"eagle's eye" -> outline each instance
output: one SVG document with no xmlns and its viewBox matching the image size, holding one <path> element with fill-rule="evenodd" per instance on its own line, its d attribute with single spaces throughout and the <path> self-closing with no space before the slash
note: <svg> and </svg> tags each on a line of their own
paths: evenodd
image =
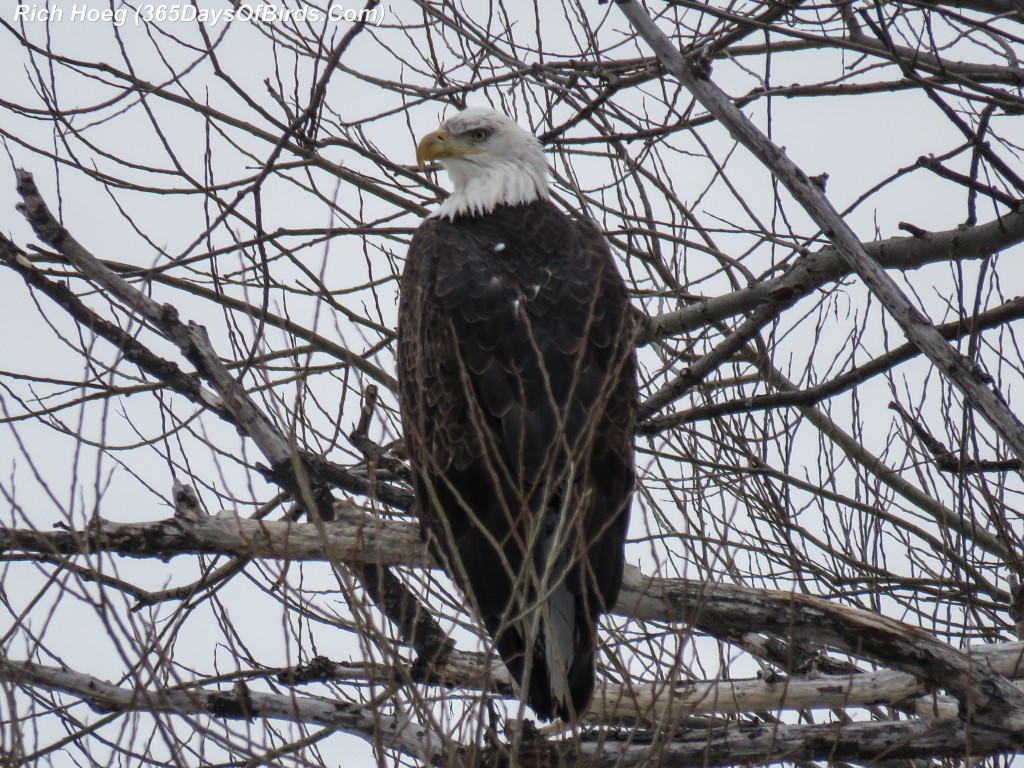
<svg viewBox="0 0 1024 768">
<path fill-rule="evenodd" d="M 473 131 L 470 134 L 471 139 L 476 142 L 481 142 L 485 140 L 489 137 L 490 133 L 487 129 L 480 128 Z"/>
</svg>

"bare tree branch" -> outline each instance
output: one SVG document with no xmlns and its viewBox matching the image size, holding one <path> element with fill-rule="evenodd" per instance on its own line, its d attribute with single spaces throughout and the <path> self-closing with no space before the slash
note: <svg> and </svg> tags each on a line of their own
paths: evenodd
<svg viewBox="0 0 1024 768">
<path fill-rule="evenodd" d="M 281 3 L 83 6 L 18 3 L 0 11 L 0 36 L 15 72 L 0 101 L 0 135 L 9 159 L 0 190 L 20 190 L 23 211 L 0 237 L 0 430 L 0 764 L 311 766 L 837 764 L 1008 766 L 1024 748 L 1020 661 L 1024 561 L 1018 393 L 1024 388 L 1021 173 L 1024 18 L 1019 0 L 707 4 L 699 1 L 510 5 Z M 489 103 L 535 133 L 548 151 L 553 202 L 575 217 L 591 216 L 606 234 L 644 331 L 637 382 L 649 416 L 638 435 L 626 589 L 598 629 L 596 697 L 581 724 L 537 729 L 464 596 L 435 564 L 419 532 L 395 390 L 396 296 L 410 237 L 451 186 L 445 174 L 413 166 L 415 141 L 455 109 Z"/>
<path fill-rule="evenodd" d="M 741 143 L 764 163 L 801 204 L 835 246 L 842 257 L 856 272 L 894 317 L 908 337 L 961 391 L 971 404 L 980 411 L 1020 460 L 1024 462 L 1024 424 L 1011 412 L 1002 396 L 990 387 L 991 377 L 947 344 L 923 314 L 919 311 L 865 249 L 853 232 L 833 208 L 820 187 L 811 180 L 776 146 L 753 125 L 711 81 L 697 74 L 679 50 L 674 47 L 635 0 L 625 0 L 616 3 L 637 30 L 654 49 L 660 60 L 730 132 Z"/>
</svg>

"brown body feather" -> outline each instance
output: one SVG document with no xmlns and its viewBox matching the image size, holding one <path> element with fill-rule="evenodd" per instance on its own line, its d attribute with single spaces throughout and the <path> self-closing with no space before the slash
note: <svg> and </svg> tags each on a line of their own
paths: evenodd
<svg viewBox="0 0 1024 768">
<path fill-rule="evenodd" d="M 515 206 L 500 205 L 491 214 L 426 219 L 413 238 L 402 280 L 398 343 L 399 380 L 405 437 L 412 463 L 422 526 L 449 573 L 470 598 L 503 659 L 539 717 L 575 719 L 585 712 L 593 687 L 597 617 L 614 604 L 621 585 L 624 543 L 633 484 L 633 439 L 636 411 L 634 332 L 626 287 L 615 267 L 605 239 L 593 223 L 572 221 L 546 199 Z"/>
</svg>

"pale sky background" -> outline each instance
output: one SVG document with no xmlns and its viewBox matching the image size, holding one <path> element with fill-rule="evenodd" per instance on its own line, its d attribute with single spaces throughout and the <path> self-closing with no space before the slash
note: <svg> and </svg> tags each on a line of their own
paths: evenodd
<svg viewBox="0 0 1024 768">
<path fill-rule="evenodd" d="M 962 141 L 949 124 L 935 116 L 936 107 L 918 94 L 892 93 L 822 104 L 818 99 L 771 100 L 773 137 L 810 176 L 827 172 L 829 199 L 842 210 L 867 188 L 924 154 L 945 152 Z M 80 525 L 95 511 L 112 520 L 153 520 L 168 516 L 172 472 L 148 447 L 131 455 L 129 468 L 117 464 L 124 456 L 103 456 L 39 423 L 17 423 L 18 443 L 9 428 L 0 428 L 0 484 L 12 492 L 33 524 L 44 529 L 63 517 L 63 506 Z M 205 213 L 199 196 L 153 195 L 120 190 L 112 196 L 79 173 L 62 170 L 58 175 L 63 222 L 79 241 L 100 257 L 147 267 L 163 260 L 157 249 L 176 256 L 202 231 Z M 56 1 L 50 7 L 64 8 L 68 18 L 58 23 L 27 22 L 30 38 L 66 56 L 125 68 L 122 44 L 138 77 L 156 83 L 195 57 L 180 46 L 160 41 L 170 61 L 159 60 L 145 31 L 129 17 L 116 36 L 110 23 L 70 21 L 71 7 L 111 8 L 100 0 Z M 73 326 L 43 298 L 34 299 L 14 272 L 0 269 L 0 323 L 4 329 L 0 368 L 68 379 L 82 376 L 82 359 L 64 345 L 42 318 L 69 335 Z M 141 164 L 169 165 L 162 141 L 167 140 L 188 172 L 202 179 L 205 160 L 204 125 L 193 112 L 151 99 L 165 136 L 158 138 L 142 109 L 112 110 L 88 132 L 101 151 L 116 152 Z M 918 171 L 880 192 L 847 219 L 863 240 L 900 235 L 900 221 L 925 229 L 948 229 L 964 218 L 963 191 Z M 448 108 L 435 102 L 403 111 L 398 97 L 354 76 L 337 77 L 328 92 L 327 106 L 351 122 L 392 108 L 395 112 L 362 128 L 392 161 L 412 165 L 416 138 L 435 127 Z M 277 617 L 247 609 L 262 597 L 256 585 L 237 578 L 220 597 L 260 664 L 296 664 L 298 647 L 312 648 L 339 661 L 360 655 L 350 638 L 329 627 L 317 627 L 315 637 L 298 636 Z M 84 602 L 68 600 L 54 606 L 47 640 L 67 665 L 114 681 L 127 662 L 106 640 L 95 610 Z M 210 27 L 222 66 L 239 85 L 269 105 L 263 80 L 276 78 L 273 49 L 252 24 Z M 52 208 L 57 209 L 58 174 L 50 160 L 8 139 L 9 162 L 0 163 L 0 220 L 6 233 L 22 246 L 36 240 L 17 211 L 13 167 L 29 169 Z M 303 262 L 330 286 L 346 287 L 390 273 L 386 254 L 358 252 L 355 240 L 340 238 L 302 254 Z M 155 432 L 160 426 L 150 398 L 143 395 L 108 406 L 89 405 L 68 428 L 92 436 L 127 444 L 138 439 L 133 428 Z M 338 225 L 326 204 L 276 177 L 264 189 L 264 229 Z M 772 217 L 770 176 L 712 125 L 699 132 L 736 181 L 744 183 L 743 198 L 766 220 Z M 172 648 L 176 657 L 209 673 L 236 668 L 232 648 L 210 646 L 220 634 L 205 606 L 189 619 Z M 381 78 L 402 79 L 406 72 L 397 56 L 387 56 L 387 45 L 407 45 L 397 31 L 359 37 L 342 62 Z M 0 100 L 37 104 L 29 75 L 31 59 L 5 32 L 0 47 Z M 321 334 L 359 351 L 368 343 L 359 330 L 321 307 L 296 302 L 270 308 L 316 324 Z M 183 557 L 171 563 L 116 561 L 117 571 L 155 589 L 187 581 L 198 573 L 194 559 Z M 203 64 L 185 79 L 190 92 L 215 108 L 250 121 L 252 112 Z M 222 315 L 209 304 L 156 285 L 154 297 L 175 303 L 184 318 L 207 324 L 216 343 L 226 349 Z M 945 319 L 949 267 L 908 274 L 908 281 L 937 322 Z M 337 734 L 321 743 L 327 764 L 372 765 L 370 746 L 355 737 Z M 704 158 L 679 156 L 670 176 L 689 203 L 714 174 Z M 318 172 L 322 193 L 368 220 L 391 210 Z M 60 72 L 57 89 L 65 109 L 110 98 L 110 90 Z M 218 181 L 253 175 L 257 164 L 215 138 L 212 165 Z M 0 130 L 52 150 L 56 139 L 47 125 L 0 110 Z M 265 487 L 233 463 L 216 458 L 218 487 L 248 499 Z M 864 291 L 855 284 L 838 292 L 836 312 L 874 313 L 880 350 L 883 327 L 901 341 L 898 329 L 867 305 Z M 700 200 L 699 209 L 728 221 L 746 218 L 732 195 L 718 183 Z M 893 428 L 886 388 L 878 383 L 878 418 L 868 418 L 866 442 L 879 451 Z M 714 81 L 734 96 L 749 91 L 758 78 L 727 62 L 715 63 Z M 553 51 L 576 51 L 568 21 L 553 10 L 545 17 L 544 42 Z M 294 589 L 330 589 L 332 579 L 321 566 L 292 566 L 287 582 Z M 201 428 L 223 451 L 257 453 L 221 422 L 204 418 Z M 319 399 L 342 404 L 341 428 L 350 430 L 358 417 L 358 399 L 322 380 Z M 5 577 L 3 585 L 13 604 L 24 604 L 40 586 L 40 574 L 21 566 L 17 583 Z M 610 42 L 628 26 L 613 6 L 586 2 L 583 7 L 594 22 L 609 14 L 600 34 Z M 773 57 L 773 83 L 805 81 L 807 57 Z M 606 162 L 574 158 L 571 165 L 583 184 L 608 181 Z M 327 147 L 322 156 L 354 170 L 373 173 L 372 164 L 341 147 Z M 384 27 L 420 18 L 414 4 L 384 3 Z M 1004 296 L 1024 295 L 1024 270 L 1004 270 Z M 144 635 L 154 614 L 144 611 L 116 619 L 133 623 L 126 633 Z M 238 133 L 231 136 L 265 160 L 271 146 Z M 728 289 L 723 279 L 695 283 L 693 290 L 710 296 Z M 1024 126 L 1001 119 L 999 129 L 1024 145 Z M 182 40 L 201 43 L 193 23 L 171 26 Z M 807 434 L 806 468 L 816 468 L 816 436 Z M 634 508 L 634 532 L 644 533 L 646 512 L 639 503 Z M 376 439 L 394 439 L 394 425 L 375 424 Z M 108 161 L 81 148 L 83 161 L 105 169 Z M 470 103 L 481 104 L 502 94 L 491 90 L 472 95 Z M 51 755 L 52 766 L 75 765 L 75 755 Z M 289 53 L 276 51 L 283 75 L 291 78 Z M 807 345 L 798 337 L 784 342 L 797 358 Z M 631 563 L 651 564 L 647 552 L 631 548 Z M 13 25 L 16 4 L 7 2 L 0 18 Z M 790 205 L 786 211 L 801 232 L 806 219 Z M 746 111 L 764 126 L 764 101 Z M 742 237 L 722 235 L 721 245 L 738 250 Z M 157 352 L 180 361 L 176 352 L 147 338 Z M 516 114 L 521 123 L 542 123 L 543 114 Z M 393 373 L 390 349 L 374 360 Z M 381 315 L 393 320 L 395 304 L 381 301 Z M 286 342 L 277 330 L 267 330 L 268 345 Z M 395 224 L 414 227 L 419 217 L 407 213 Z M 117 206 L 121 206 L 151 243 L 131 228 Z M 33 620 L 41 631 L 46 623 L 44 604 Z M 825 338 L 816 354 L 846 340 Z M 5 649 L 14 658 L 26 655 L 24 644 Z M 216 509 L 216 495 L 200 488 L 205 502 Z M 822 54 L 822 66 L 840 69 L 830 54 Z M 392 242 L 390 256 L 402 257 L 405 246 Z M 991 219 L 991 209 L 980 203 L 979 219 Z M 198 463 L 213 461 L 208 452 L 191 457 Z M 96 511 L 96 485 L 103 488 L 101 507 Z M 85 114 L 75 119 L 78 127 L 95 119 Z M 1001 259 L 1021 259 L 1020 246 Z M 302 69 L 298 78 L 308 85 L 312 74 Z M 635 92 L 621 97 L 638 103 L 643 97 Z M 0 391 L 0 403 L 10 402 L 11 392 Z M 620 52 L 624 59 L 638 54 L 633 48 Z M 381 292 L 393 300 L 393 282 Z M 433 180 L 448 189 L 443 172 Z M 288 273 L 275 275 L 283 281 L 299 278 Z M 929 376 L 922 362 L 915 376 Z M 552 157 L 560 173 L 565 160 Z M 10 626 L 4 613 L 0 633 Z M 695 275 L 707 268 L 697 260 Z M 408 47 L 397 54 L 416 56 Z"/>
</svg>

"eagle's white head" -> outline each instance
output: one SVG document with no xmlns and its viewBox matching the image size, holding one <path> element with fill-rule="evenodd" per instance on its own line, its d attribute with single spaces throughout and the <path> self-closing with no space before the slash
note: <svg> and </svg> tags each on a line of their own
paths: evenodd
<svg viewBox="0 0 1024 768">
<path fill-rule="evenodd" d="M 521 204 L 548 197 L 548 169 L 539 140 L 507 116 L 490 108 L 470 108 L 446 119 L 438 130 L 423 137 L 417 148 L 417 160 L 421 168 L 429 160 L 439 160 L 448 172 L 454 187 L 453 194 L 430 216 L 451 218 L 461 214 L 475 215 L 490 212 L 499 204 Z"/>
</svg>

